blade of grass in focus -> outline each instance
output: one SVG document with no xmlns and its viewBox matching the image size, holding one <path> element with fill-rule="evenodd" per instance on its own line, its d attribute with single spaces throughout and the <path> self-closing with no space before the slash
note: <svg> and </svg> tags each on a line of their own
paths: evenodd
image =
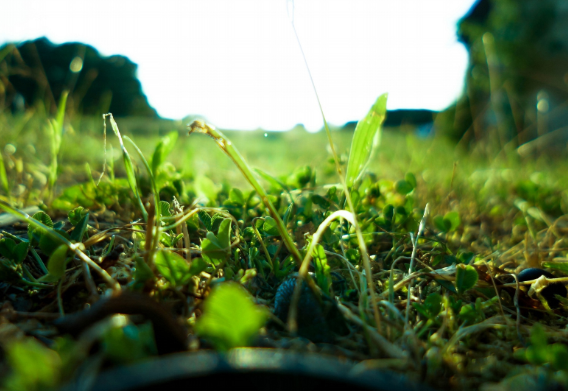
<svg viewBox="0 0 568 391">
<path fill-rule="evenodd" d="M 242 156 L 227 137 L 214 128 L 200 121 L 194 121 L 190 126 L 189 134 L 196 132 L 205 134 L 213 138 L 219 146 L 233 161 L 247 180 L 256 191 L 276 223 L 277 228 L 283 240 L 286 247 L 299 264 L 303 258 L 294 243 L 292 238 L 289 234 L 286 227 L 274 205 L 270 201 L 264 189 L 257 180 L 252 171 Z"/>
<path fill-rule="evenodd" d="M 57 179 L 58 163 L 58 156 L 60 151 L 62 139 L 63 125 L 68 94 L 68 91 L 64 91 L 61 95 L 56 117 L 55 119 L 49 121 L 48 129 L 50 141 L 51 159 L 49 170 L 48 184 L 49 202 L 52 200 L 55 183 Z"/>
<path fill-rule="evenodd" d="M 346 177 L 347 187 L 352 188 L 354 184 L 363 174 L 380 142 L 382 131 L 382 124 L 386 116 L 386 106 L 388 94 L 386 93 L 378 97 L 375 103 L 367 114 L 362 120 L 358 122 L 354 133 L 348 163 Z"/>
<path fill-rule="evenodd" d="M 10 204 L 12 203 L 10 191 L 10 187 L 5 167 L 2 153 L 0 152 L 0 182 L 4 191 L 6 194 L 7 199 Z"/>
<path fill-rule="evenodd" d="M 135 175 L 132 161 L 128 152 L 124 145 L 122 137 L 119 130 L 118 126 L 111 113 L 103 114 L 104 131 L 106 135 L 106 119 L 108 116 L 114 133 L 118 137 L 121 148 L 128 182 L 130 187 L 134 194 L 141 212 L 145 221 L 149 220 L 148 219 L 148 214 L 146 210 L 143 205 L 137 183 Z"/>
<path fill-rule="evenodd" d="M 375 298 L 374 284 L 372 278 L 370 259 L 365 241 L 355 213 L 354 204 L 347 186 L 346 179 L 342 171 L 339 157 L 335 149 L 328 123 L 327 122 L 325 116 L 310 69 L 294 24 L 294 0 L 287 0 L 287 10 L 290 22 L 304 61 L 320 110 L 331 151 L 333 155 L 337 174 L 344 189 L 345 198 L 349 208 L 354 214 L 353 226 L 355 230 L 365 270 L 372 305 L 373 309 L 373 313 L 377 329 L 380 333 L 380 327 L 381 321 L 377 301 Z M 300 280 L 296 285 L 290 311 L 289 320 L 289 324 L 293 324 L 294 307 L 297 307 L 300 295 L 301 285 Z M 298 279 L 306 279 L 307 273 L 306 269 L 304 273 L 300 273 Z M 385 97 L 385 107 L 386 105 L 386 95 Z"/>
</svg>

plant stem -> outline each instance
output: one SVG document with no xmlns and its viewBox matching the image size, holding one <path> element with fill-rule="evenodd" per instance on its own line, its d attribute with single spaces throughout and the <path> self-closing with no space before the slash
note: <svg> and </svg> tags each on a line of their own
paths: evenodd
<svg viewBox="0 0 568 391">
<path fill-rule="evenodd" d="M 276 209 L 270 201 L 264 189 L 256 179 L 245 160 L 228 138 L 219 131 L 201 121 L 195 121 L 189 125 L 190 129 L 189 134 L 195 132 L 208 135 L 213 138 L 222 150 L 228 155 L 255 190 L 260 197 L 271 216 L 276 222 L 278 230 L 287 248 L 300 265 L 302 257 L 287 230 L 285 225 Z"/>
</svg>

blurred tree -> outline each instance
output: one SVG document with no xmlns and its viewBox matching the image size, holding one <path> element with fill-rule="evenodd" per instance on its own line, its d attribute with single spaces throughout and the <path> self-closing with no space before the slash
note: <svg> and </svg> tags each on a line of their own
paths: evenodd
<svg viewBox="0 0 568 391">
<path fill-rule="evenodd" d="M 33 41 L 27 41 L 17 45 L 9 44 L 0 47 L 0 109 L 9 108 L 14 111 L 28 108 L 41 102 L 48 111 L 54 112 L 63 90 L 70 90 L 67 106 L 71 109 L 87 115 L 98 115 L 111 111 L 116 117 L 128 116 L 156 117 L 157 113 L 148 103 L 147 99 L 136 76 L 137 65 L 126 57 L 117 55 L 106 57 L 102 56 L 93 47 L 79 43 L 67 43 L 56 46 L 44 37 Z"/>
<path fill-rule="evenodd" d="M 474 141 L 492 139 L 502 150 L 506 145 L 517 146 L 544 135 L 550 141 L 562 138 L 567 139 L 568 129 L 557 131 L 553 137 L 549 137 L 551 133 L 568 124 L 568 113 L 565 109 L 568 101 L 568 2 L 564 0 L 479 0 L 458 24 L 458 38 L 469 50 L 469 64 L 466 76 L 464 93 L 455 106 L 443 113 L 439 119 L 450 136 L 467 144 Z"/>
</svg>

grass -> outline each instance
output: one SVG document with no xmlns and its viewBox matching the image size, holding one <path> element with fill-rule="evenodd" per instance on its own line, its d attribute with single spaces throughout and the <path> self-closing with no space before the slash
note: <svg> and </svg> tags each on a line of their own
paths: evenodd
<svg viewBox="0 0 568 391">
<path fill-rule="evenodd" d="M 116 119 L 134 168 L 129 181 L 118 139 L 108 134 L 106 175 L 96 187 L 104 160 L 101 118 L 66 118 L 55 162 L 48 118 L 36 114 L 0 115 L 0 144 L 3 158 L 1 208 L 18 215 L 16 210 L 39 204 L 43 210 L 21 224 L 3 226 L 0 239 L 1 285 L 7 297 L 2 314 L 4 327 L 20 327 L 28 334 L 0 334 L 0 343 L 6 354 L 0 368 L 6 389 L 53 389 L 71 378 L 82 363 L 91 362 L 89 344 L 100 341 L 97 361 L 102 368 L 154 357 L 160 349 L 147 323 L 107 321 L 92 331 L 86 346 L 84 331 L 76 340 L 51 327 L 51 320 L 106 297 L 136 291 L 170 306 L 191 337 L 191 349 L 226 350 L 236 346 L 255 346 L 263 339 L 278 348 L 293 340 L 298 350 L 314 349 L 309 341 L 298 338 L 285 327 L 286 321 L 271 315 L 278 286 L 300 268 L 299 258 L 312 256 L 313 288 L 318 305 L 337 307 L 341 316 L 325 319 L 331 330 L 343 322 L 348 332 L 331 332 L 333 354 L 354 359 L 366 370 L 385 368 L 403 372 L 410 378 L 440 388 L 515 387 L 516 382 L 566 385 L 566 297 L 552 310 L 542 293 L 528 294 L 532 281 L 516 284 L 512 275 L 529 266 L 552 271 L 560 283 L 568 272 L 566 239 L 568 204 L 566 159 L 545 156 L 522 158 L 513 151 L 490 156 L 482 147 L 466 152 L 437 137 L 420 138 L 407 128 L 385 129 L 380 146 L 352 193 L 355 214 L 348 212 L 325 133 L 309 134 L 299 129 L 284 133 L 223 131 L 223 143 L 198 134 L 187 136 L 187 124 L 169 121 L 143 122 L 134 118 Z M 341 168 L 346 171 L 353 132 L 331 130 Z M 368 287 L 360 246 L 352 223 L 355 215 L 371 259 L 372 285 Z M 226 149 L 229 139 L 245 158 L 235 166 Z M 422 235 L 416 235 L 427 203 L 430 209 Z M 173 129 L 180 135 L 170 151 L 167 137 Z M 230 316 L 237 326 L 228 330 L 222 317 Z M 248 314 L 242 324 L 233 318 L 240 312 Z M 379 323 L 373 314 L 373 303 L 379 308 Z M 255 177 L 253 168 L 261 168 L 265 174 Z M 368 289 L 375 289 L 375 304 Z M 543 280 L 532 285 L 539 291 Z"/>
</svg>

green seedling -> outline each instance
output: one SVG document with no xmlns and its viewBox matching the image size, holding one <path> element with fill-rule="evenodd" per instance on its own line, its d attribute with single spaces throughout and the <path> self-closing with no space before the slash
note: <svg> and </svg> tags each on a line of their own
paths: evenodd
<svg viewBox="0 0 568 391">
<path fill-rule="evenodd" d="M 203 259 L 211 265 L 218 266 L 225 262 L 230 257 L 231 244 L 230 240 L 231 232 L 231 219 L 223 219 L 219 226 L 218 234 L 216 235 L 212 232 L 208 231 L 206 237 L 202 242 L 201 247 Z"/>
<path fill-rule="evenodd" d="M 198 320 L 195 326 L 197 334 L 211 341 L 219 351 L 225 351 L 237 347 L 247 346 L 258 333 L 260 329 L 265 323 L 268 317 L 267 310 L 254 304 L 250 295 L 246 290 L 236 283 L 222 283 L 213 290 L 205 302 L 203 314 Z"/>
<path fill-rule="evenodd" d="M 435 217 L 433 221 L 437 229 L 438 229 L 442 232 L 447 233 L 456 230 L 461 224 L 461 220 L 457 212 L 449 212 L 442 216 L 439 215 Z"/>
<path fill-rule="evenodd" d="M 7 348 L 7 360 L 10 365 L 11 371 L 4 379 L 3 384 L 3 388 L 7 390 L 43 390 L 56 389 L 60 381 L 62 366 L 61 358 L 55 351 L 47 347 L 32 337 L 28 337 L 21 340 L 12 342 Z"/>
<path fill-rule="evenodd" d="M 222 133 L 208 125 L 200 121 L 194 121 L 190 126 L 190 134 L 194 132 L 205 134 L 213 138 L 220 148 L 228 155 L 261 198 L 261 199 L 268 210 L 271 216 L 275 221 L 279 232 L 286 246 L 298 263 L 302 258 L 287 230 L 277 210 L 269 199 L 267 194 L 264 189 L 259 183 L 253 174 L 249 166 L 233 144 Z"/>
<path fill-rule="evenodd" d="M 568 371 L 568 347 L 565 345 L 560 343 L 548 344 L 548 338 L 543 326 L 537 322 L 531 329 L 530 340 L 530 346 L 525 349 L 520 349 L 515 352 L 515 357 L 526 362 L 536 365 L 541 365 L 548 364 L 555 370 Z"/>
<path fill-rule="evenodd" d="M 469 265 L 459 264 L 456 268 L 456 278 L 455 283 L 458 293 L 462 294 L 475 286 L 479 278 L 479 276 L 475 268 Z"/>
</svg>

